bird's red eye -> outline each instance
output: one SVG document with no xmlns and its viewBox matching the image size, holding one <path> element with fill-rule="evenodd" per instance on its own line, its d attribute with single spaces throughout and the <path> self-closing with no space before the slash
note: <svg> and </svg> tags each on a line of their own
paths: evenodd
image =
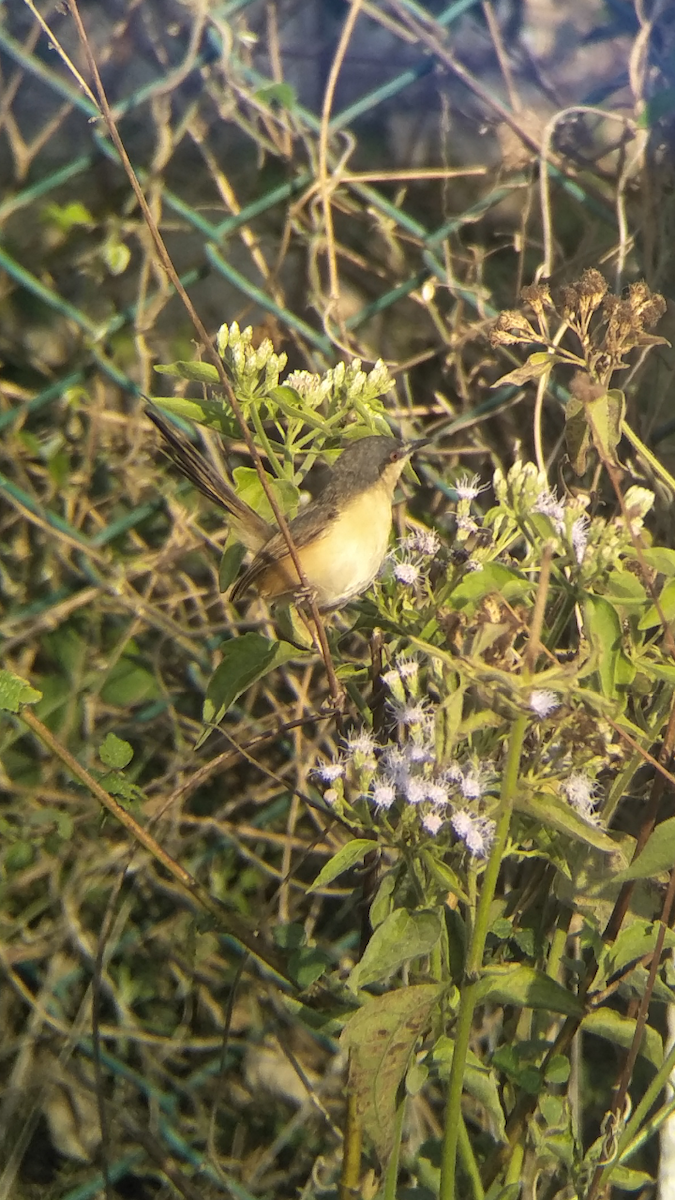
<svg viewBox="0 0 675 1200">
<path fill-rule="evenodd" d="M 400 459 L 402 453 L 400 449 L 396 449 L 391 452 L 389 457 L 389 461 L 393 463 Z"/>
</svg>

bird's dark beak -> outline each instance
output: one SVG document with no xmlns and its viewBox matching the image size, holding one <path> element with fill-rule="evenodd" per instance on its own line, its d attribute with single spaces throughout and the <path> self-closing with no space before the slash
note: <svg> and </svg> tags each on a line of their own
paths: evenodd
<svg viewBox="0 0 675 1200">
<path fill-rule="evenodd" d="M 427 438 L 418 439 L 408 443 L 406 449 L 408 455 L 411 456 L 424 447 L 430 444 L 433 440 L 431 437 Z"/>
</svg>

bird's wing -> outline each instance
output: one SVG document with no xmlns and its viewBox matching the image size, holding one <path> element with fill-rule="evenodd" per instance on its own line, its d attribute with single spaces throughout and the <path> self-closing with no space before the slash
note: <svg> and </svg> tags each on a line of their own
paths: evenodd
<svg viewBox="0 0 675 1200">
<path fill-rule="evenodd" d="M 248 505 L 240 499 L 226 479 L 192 444 L 177 428 L 166 420 L 156 407 L 146 407 L 146 414 L 163 436 L 165 451 L 180 470 L 198 489 L 214 503 L 227 511 L 230 516 L 235 535 L 250 550 L 257 551 L 271 539 L 272 527 Z"/>
<path fill-rule="evenodd" d="M 297 575 L 289 554 L 287 541 L 281 532 L 277 530 L 259 551 L 248 568 L 235 583 L 231 593 L 231 599 L 235 601 L 241 597 L 251 584 L 255 584 L 268 568 L 276 564 L 284 564 L 282 570 L 288 570 L 290 584 L 289 591 L 298 590 Z M 333 505 L 328 506 L 319 501 L 312 503 L 289 522 L 289 530 L 296 550 L 300 550 L 327 534 L 338 513 Z"/>
</svg>

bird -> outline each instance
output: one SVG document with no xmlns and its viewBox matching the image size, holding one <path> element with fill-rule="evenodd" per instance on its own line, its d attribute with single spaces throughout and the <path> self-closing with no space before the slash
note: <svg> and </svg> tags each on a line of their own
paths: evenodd
<svg viewBox="0 0 675 1200">
<path fill-rule="evenodd" d="M 310 593 L 320 612 L 338 609 L 367 590 L 380 569 L 387 550 L 392 521 L 392 505 L 396 484 L 411 455 L 431 440 L 426 438 L 406 442 L 388 435 L 371 435 L 349 442 L 336 461 L 320 494 L 287 524 Z M 283 534 L 238 497 L 230 483 L 156 407 L 147 407 L 146 413 L 162 435 L 165 451 L 178 468 L 208 499 L 228 513 L 232 530 L 239 541 L 255 555 L 252 562 L 235 583 L 229 597 L 237 602 L 252 585 L 263 599 L 275 602 L 302 598 L 303 589 Z"/>
</svg>

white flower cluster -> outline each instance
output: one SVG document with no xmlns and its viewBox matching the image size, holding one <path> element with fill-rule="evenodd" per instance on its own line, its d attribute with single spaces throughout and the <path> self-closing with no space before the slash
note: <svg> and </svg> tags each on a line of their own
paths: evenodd
<svg viewBox="0 0 675 1200">
<path fill-rule="evenodd" d="M 350 766 L 354 766 L 363 786 L 363 793 L 376 811 L 388 813 L 398 801 L 400 806 L 415 809 L 422 829 L 431 836 L 436 836 L 444 825 L 450 825 L 457 839 L 461 841 L 474 857 L 488 856 L 494 835 L 495 823 L 481 811 L 487 794 L 496 784 L 495 776 L 489 768 L 475 760 L 441 766 L 437 760 L 434 742 L 435 707 L 428 699 L 414 695 L 419 667 L 417 659 L 411 656 L 400 656 L 382 678 L 391 694 L 389 708 L 394 723 L 404 729 L 401 741 L 379 746 L 367 729 L 352 735 L 346 741 L 338 761 L 317 766 L 314 773 L 323 782 L 329 785 L 323 796 L 328 803 L 336 803 L 339 793 L 332 785 L 346 774 Z"/>
</svg>

